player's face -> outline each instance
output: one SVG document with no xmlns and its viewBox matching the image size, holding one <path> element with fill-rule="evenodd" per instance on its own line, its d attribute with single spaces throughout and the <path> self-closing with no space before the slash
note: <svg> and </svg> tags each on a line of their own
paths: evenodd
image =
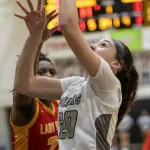
<svg viewBox="0 0 150 150">
<path fill-rule="evenodd" d="M 92 44 L 91 47 L 95 52 L 96 53 L 100 56 L 106 61 L 110 64 L 116 59 L 116 48 L 114 42 L 113 43 L 112 39 L 108 38 L 104 38 L 102 39 L 96 44 Z"/>
<path fill-rule="evenodd" d="M 40 61 L 39 64 L 39 68 L 37 72 L 38 75 L 52 78 L 55 78 L 56 74 L 56 71 L 54 66 L 49 62 L 44 60 L 45 61 Z"/>
</svg>

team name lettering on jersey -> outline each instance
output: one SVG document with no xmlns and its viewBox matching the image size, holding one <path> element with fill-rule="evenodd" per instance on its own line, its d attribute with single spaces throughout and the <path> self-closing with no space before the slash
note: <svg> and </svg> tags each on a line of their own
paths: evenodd
<svg viewBox="0 0 150 150">
<path fill-rule="evenodd" d="M 76 105 L 80 104 L 81 100 L 81 94 L 76 94 L 72 97 L 63 97 L 60 101 L 59 106 L 63 107 L 67 107 L 69 105 Z"/>
<path fill-rule="evenodd" d="M 40 124 L 40 133 L 41 135 L 46 134 L 48 134 L 56 132 L 56 129 L 58 129 L 58 121 L 54 121 L 56 122 L 52 122 L 47 124 Z M 55 127 L 56 127 L 56 128 L 55 129 Z"/>
</svg>

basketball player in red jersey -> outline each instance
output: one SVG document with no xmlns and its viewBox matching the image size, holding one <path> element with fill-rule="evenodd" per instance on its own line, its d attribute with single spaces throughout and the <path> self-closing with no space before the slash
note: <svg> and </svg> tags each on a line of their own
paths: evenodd
<svg viewBox="0 0 150 150">
<path fill-rule="evenodd" d="M 33 98 L 14 92 L 13 101 L 13 106 L 11 111 L 10 122 L 12 130 L 12 150 L 58 150 L 58 134 L 57 130 L 58 126 L 57 127 L 58 109 L 58 103 L 56 100 L 52 101 L 49 101 L 36 98 Z M 34 69 L 37 74 L 37 75 L 44 76 L 52 78 L 54 78 L 56 74 L 55 66 L 53 64 L 44 54 L 40 54 L 40 51 L 42 47 L 43 42 L 47 40 L 56 30 L 59 26 L 55 26 L 53 29 L 49 30 L 46 27 L 45 30 L 44 30 L 40 46 L 39 46 L 35 61 Z M 47 24 L 57 16 L 59 14 L 55 14 L 55 10 L 46 16 L 48 20 Z M 30 4 L 29 2 L 29 6 L 32 7 Z M 39 69 L 38 66 L 38 62 L 39 64 Z"/>
<path fill-rule="evenodd" d="M 150 129 L 149 129 L 146 136 L 144 141 L 142 150 L 150 150 Z"/>
</svg>

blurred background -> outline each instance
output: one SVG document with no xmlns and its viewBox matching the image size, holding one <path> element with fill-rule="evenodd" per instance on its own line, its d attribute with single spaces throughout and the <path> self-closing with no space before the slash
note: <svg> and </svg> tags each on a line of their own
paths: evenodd
<svg viewBox="0 0 150 150">
<path fill-rule="evenodd" d="M 128 45 L 133 54 L 136 66 L 140 76 L 139 86 L 137 99 L 129 113 L 125 117 L 120 125 L 117 129 L 113 142 L 112 150 L 142 150 L 142 146 L 144 142 L 147 132 L 150 127 L 150 0 L 81 0 L 77 0 L 77 5 L 80 19 L 79 23 L 80 27 L 83 32 L 88 43 L 95 43 L 104 37 L 110 37 L 121 40 Z M 9 124 L 10 112 L 13 102 L 11 90 L 12 90 L 16 63 L 24 43 L 28 35 L 27 29 L 23 21 L 14 17 L 14 13 L 22 13 L 14 0 L 0 0 L 0 72 L 0 150 L 11 150 L 11 132 Z M 55 64 L 57 69 L 57 77 L 60 78 L 72 75 L 77 75 L 84 76 L 82 65 L 77 61 L 61 34 L 59 29 L 44 45 L 42 51 L 45 53 L 49 53 L 49 56 Z M 43 0 L 43 4 L 46 5 L 46 9 L 47 13 L 55 9 L 58 11 L 60 2 L 60 0 Z M 57 17 L 48 27 L 51 28 L 59 21 Z M 26 7 L 27 5 L 26 0 L 21 0 Z M 32 0 L 35 5 L 37 0 Z"/>
</svg>

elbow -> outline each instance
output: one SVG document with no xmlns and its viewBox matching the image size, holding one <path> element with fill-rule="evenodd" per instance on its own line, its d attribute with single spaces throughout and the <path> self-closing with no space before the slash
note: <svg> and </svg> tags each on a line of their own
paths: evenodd
<svg viewBox="0 0 150 150">
<path fill-rule="evenodd" d="M 15 79 L 13 87 L 14 91 L 18 92 L 19 88 L 20 90 L 20 85 Z"/>
<path fill-rule="evenodd" d="M 28 90 L 29 92 L 28 88 L 29 90 L 29 84 L 27 83 L 22 83 L 24 82 L 20 83 L 18 82 L 17 84 L 15 81 L 14 86 L 14 91 L 15 91 L 19 93 L 24 95 L 28 95 Z"/>
<path fill-rule="evenodd" d="M 15 83 L 13 88 L 14 90 L 15 91 L 22 94 L 22 93 L 21 90 L 22 92 L 22 87 L 18 84 Z"/>
</svg>

